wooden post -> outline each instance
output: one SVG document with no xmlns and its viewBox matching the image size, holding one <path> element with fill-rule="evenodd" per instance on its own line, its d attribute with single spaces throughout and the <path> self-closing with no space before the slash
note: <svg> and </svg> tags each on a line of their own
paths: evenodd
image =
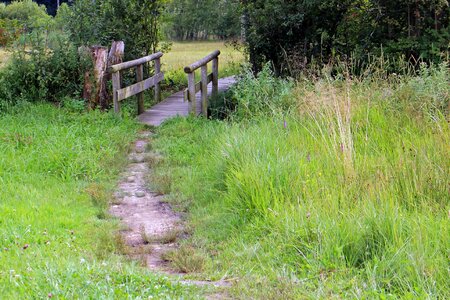
<svg viewBox="0 0 450 300">
<path fill-rule="evenodd" d="M 212 81 L 212 94 L 211 92 L 212 97 L 216 97 L 218 94 L 218 85 L 219 67 L 219 63 L 218 56 L 212 60 L 212 72 L 213 76 Z"/>
<path fill-rule="evenodd" d="M 116 64 L 122 63 L 123 62 L 124 52 L 124 48 L 125 46 L 123 41 L 113 41 L 110 49 L 108 55 L 107 64 L 108 70 L 105 74 L 104 79 L 105 83 L 111 80 L 112 78 L 112 73 L 108 71 L 110 67 Z M 113 97 L 110 90 L 107 89 L 106 92 L 107 93 L 105 98 L 107 101 L 106 106 L 110 107 L 109 106 Z"/>
<path fill-rule="evenodd" d="M 159 82 L 158 81 L 155 85 L 154 90 L 155 95 L 155 99 L 156 103 L 162 102 L 161 101 L 161 90 Z M 155 59 L 155 75 L 159 74 L 161 71 L 161 65 L 160 58 L 156 58 L 158 59 Z"/>
<path fill-rule="evenodd" d="M 138 115 L 144 112 L 145 111 L 144 102 L 144 96 L 143 92 L 141 92 L 137 94 L 137 109 Z M 143 72 L 143 64 L 136 66 L 136 82 L 138 83 L 142 81 L 143 81 L 144 77 Z"/>
<path fill-rule="evenodd" d="M 203 116 L 207 117 L 208 101 L 208 92 L 207 88 L 208 82 L 208 71 L 207 64 L 206 64 L 201 67 L 201 94 L 202 108 L 202 112 Z"/>
<path fill-rule="evenodd" d="M 119 112 L 120 114 L 120 104 L 118 100 L 118 96 L 117 92 L 121 87 L 121 82 L 120 73 L 119 71 L 112 73 L 113 96 L 114 108 L 114 112 L 118 114 Z"/>
<path fill-rule="evenodd" d="M 195 80 L 195 72 L 190 72 L 192 73 L 188 73 L 188 80 L 189 100 L 189 110 L 191 114 L 196 115 L 196 99 Z"/>
</svg>

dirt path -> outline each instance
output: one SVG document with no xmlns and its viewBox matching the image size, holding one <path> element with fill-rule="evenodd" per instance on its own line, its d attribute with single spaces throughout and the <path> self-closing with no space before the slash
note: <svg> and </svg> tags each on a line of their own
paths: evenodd
<svg viewBox="0 0 450 300">
<path fill-rule="evenodd" d="M 110 208 L 111 215 L 120 218 L 125 228 L 121 233 L 127 249 L 126 253 L 134 258 L 142 260 L 149 269 L 157 273 L 172 276 L 176 281 L 186 284 L 201 286 L 228 287 L 229 283 L 225 281 L 196 281 L 183 279 L 183 274 L 172 268 L 168 262 L 163 259 L 164 253 L 177 248 L 177 233 L 183 232 L 183 223 L 180 215 L 174 212 L 168 203 L 164 202 L 163 196 L 149 190 L 146 180 L 147 176 L 150 171 L 149 162 L 154 156 L 147 152 L 148 145 L 151 132 L 147 131 L 140 134 L 140 139 L 136 141 L 133 151 L 129 155 L 129 163 L 118 185 L 118 191 L 115 196 L 114 204 Z M 224 292 L 209 294 L 208 299 L 223 299 L 227 298 Z"/>
</svg>

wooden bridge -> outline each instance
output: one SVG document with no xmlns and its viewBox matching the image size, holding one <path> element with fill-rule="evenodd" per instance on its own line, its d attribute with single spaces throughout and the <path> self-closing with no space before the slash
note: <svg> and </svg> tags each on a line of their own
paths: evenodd
<svg viewBox="0 0 450 300">
<path fill-rule="evenodd" d="M 182 91 L 176 93 L 161 101 L 161 93 L 160 82 L 164 80 L 164 74 L 161 70 L 161 59 L 163 54 L 159 52 L 145 57 L 111 66 L 108 72 L 112 74 L 113 93 L 114 109 L 116 113 L 120 113 L 120 101 L 136 95 L 139 119 L 142 123 L 155 126 L 159 126 L 164 121 L 175 116 L 200 115 L 207 117 L 208 109 L 208 98 L 216 95 L 220 92 L 226 91 L 235 81 L 235 77 L 230 77 L 219 79 L 219 59 L 220 51 L 216 50 L 205 57 L 184 68 L 184 70 L 188 77 L 188 88 Z M 136 83 L 126 87 L 122 87 L 121 73 L 125 70 L 135 68 L 136 76 Z M 144 98 L 143 91 L 154 87 L 154 95 L 155 99 L 158 103 L 146 111 L 144 105 Z M 151 78 L 143 79 L 144 75 L 143 68 L 145 64 L 153 61 L 154 70 L 154 74 Z M 201 68 L 201 80 L 196 83 L 195 76 L 195 71 Z M 212 71 L 208 75 L 208 63 L 212 62 Z"/>
</svg>

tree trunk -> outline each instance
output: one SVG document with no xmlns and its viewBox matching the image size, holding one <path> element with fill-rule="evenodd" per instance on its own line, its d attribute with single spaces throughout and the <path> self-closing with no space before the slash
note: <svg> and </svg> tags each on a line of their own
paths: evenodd
<svg viewBox="0 0 450 300">
<path fill-rule="evenodd" d="M 106 47 L 96 46 L 91 47 L 80 47 L 79 51 L 81 55 L 86 55 L 92 62 L 92 68 L 85 72 L 84 79 L 83 97 L 88 103 L 89 109 L 94 109 L 98 107 L 102 109 L 107 109 L 109 104 L 108 95 L 106 91 L 105 76 L 107 65 L 108 50 Z"/>
</svg>

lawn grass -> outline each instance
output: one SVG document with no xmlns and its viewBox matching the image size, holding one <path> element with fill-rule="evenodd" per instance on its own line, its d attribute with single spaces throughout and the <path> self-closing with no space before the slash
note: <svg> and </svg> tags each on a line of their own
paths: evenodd
<svg viewBox="0 0 450 300">
<path fill-rule="evenodd" d="M 21 104 L 12 111 L 0 115 L 0 294 L 2 299 L 24 299 L 53 297 L 59 299 L 114 299 L 155 297 L 159 299 L 187 297 L 192 294 L 189 288 L 183 287 L 151 273 L 136 262 L 130 262 L 121 255 L 124 245 L 117 233 L 119 223 L 108 217 L 107 211 L 119 172 L 126 162 L 126 153 L 140 128 L 133 120 L 95 111 L 87 113 L 79 113 L 57 108 L 50 104 Z"/>
<path fill-rule="evenodd" d="M 255 80 L 249 74 L 233 92 L 237 108 L 228 121 L 182 118 L 169 121 L 160 128 L 153 147 L 165 154 L 165 161 L 154 170 L 153 183 L 163 191 L 170 192 L 172 201 L 188 210 L 190 227 L 193 233 L 183 246 L 190 254 L 203 257 L 202 273 L 190 276 L 209 279 L 240 278 L 229 293 L 235 298 L 285 299 L 350 298 L 377 299 L 450 298 L 448 250 L 450 245 L 448 184 L 450 180 L 449 129 L 444 112 L 450 96 L 448 68 L 431 71 L 424 70 L 420 77 L 365 81 L 319 81 L 314 84 L 281 82 L 267 75 Z M 173 262 L 189 264 L 181 252 L 172 254 Z"/>
</svg>

